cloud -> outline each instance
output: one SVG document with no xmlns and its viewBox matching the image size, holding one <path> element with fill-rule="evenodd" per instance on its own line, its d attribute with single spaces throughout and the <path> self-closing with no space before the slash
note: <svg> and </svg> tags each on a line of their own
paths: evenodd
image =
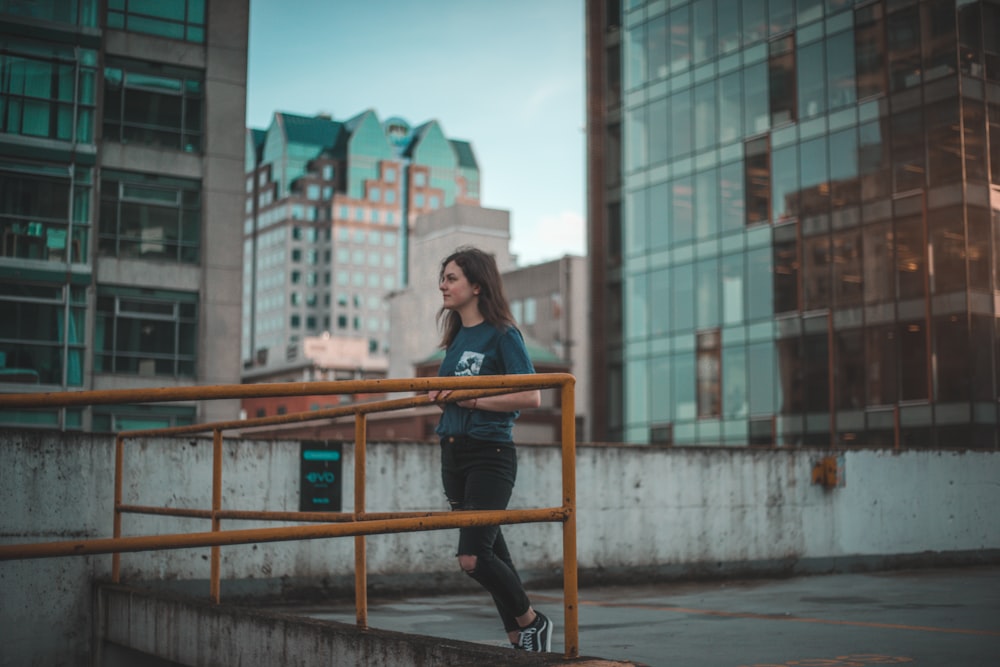
<svg viewBox="0 0 1000 667">
<path fill-rule="evenodd" d="M 555 214 L 544 214 L 526 222 L 513 225 L 511 245 L 512 252 L 518 256 L 519 265 L 525 266 L 560 258 L 567 254 L 586 255 L 586 226 L 584 216 L 574 211 L 566 210 Z"/>
</svg>

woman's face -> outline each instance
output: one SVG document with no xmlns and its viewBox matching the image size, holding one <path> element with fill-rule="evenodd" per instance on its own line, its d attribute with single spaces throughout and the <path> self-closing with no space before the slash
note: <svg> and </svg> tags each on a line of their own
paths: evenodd
<svg viewBox="0 0 1000 667">
<path fill-rule="evenodd" d="M 452 260 L 445 267 L 440 278 L 439 286 L 443 299 L 443 307 L 452 310 L 460 312 L 467 307 L 471 305 L 478 307 L 478 299 L 479 287 L 473 285 L 469 282 L 460 266 Z"/>
</svg>

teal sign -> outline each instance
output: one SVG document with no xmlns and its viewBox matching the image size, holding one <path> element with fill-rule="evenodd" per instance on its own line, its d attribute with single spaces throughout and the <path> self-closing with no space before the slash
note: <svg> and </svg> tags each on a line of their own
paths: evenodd
<svg viewBox="0 0 1000 667">
<path fill-rule="evenodd" d="M 300 469 L 300 511 L 327 511 L 340 512 L 342 507 L 342 457 L 341 444 L 324 441 L 302 441 L 301 446 Z"/>
</svg>

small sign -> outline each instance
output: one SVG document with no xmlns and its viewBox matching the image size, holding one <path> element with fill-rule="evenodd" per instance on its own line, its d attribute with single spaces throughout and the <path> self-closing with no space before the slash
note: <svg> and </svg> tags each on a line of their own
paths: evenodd
<svg viewBox="0 0 1000 667">
<path fill-rule="evenodd" d="M 340 512 L 342 507 L 342 452 L 340 443 L 331 443 L 327 441 L 302 441 L 301 446 L 300 477 L 300 511 L 323 511 Z"/>
</svg>

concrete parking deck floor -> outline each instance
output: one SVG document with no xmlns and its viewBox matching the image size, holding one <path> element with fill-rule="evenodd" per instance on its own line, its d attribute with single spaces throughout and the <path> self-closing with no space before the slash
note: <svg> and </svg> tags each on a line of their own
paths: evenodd
<svg viewBox="0 0 1000 667">
<path fill-rule="evenodd" d="M 580 588 L 580 654 L 653 666 L 784 667 L 864 667 L 870 665 L 903 664 L 942 667 L 990 667 L 1000 664 L 1000 566 L 807 576 L 776 580 L 766 580 L 662 583 L 644 586 Z M 505 644 L 491 601 L 482 593 L 369 600 L 369 626 L 427 636 L 494 644 Z M 532 591 L 533 602 L 558 623 L 552 649 L 562 653 L 564 645 L 561 590 Z M 354 623 L 353 601 L 341 605 L 298 608 L 293 612 L 311 617 Z"/>
</svg>

